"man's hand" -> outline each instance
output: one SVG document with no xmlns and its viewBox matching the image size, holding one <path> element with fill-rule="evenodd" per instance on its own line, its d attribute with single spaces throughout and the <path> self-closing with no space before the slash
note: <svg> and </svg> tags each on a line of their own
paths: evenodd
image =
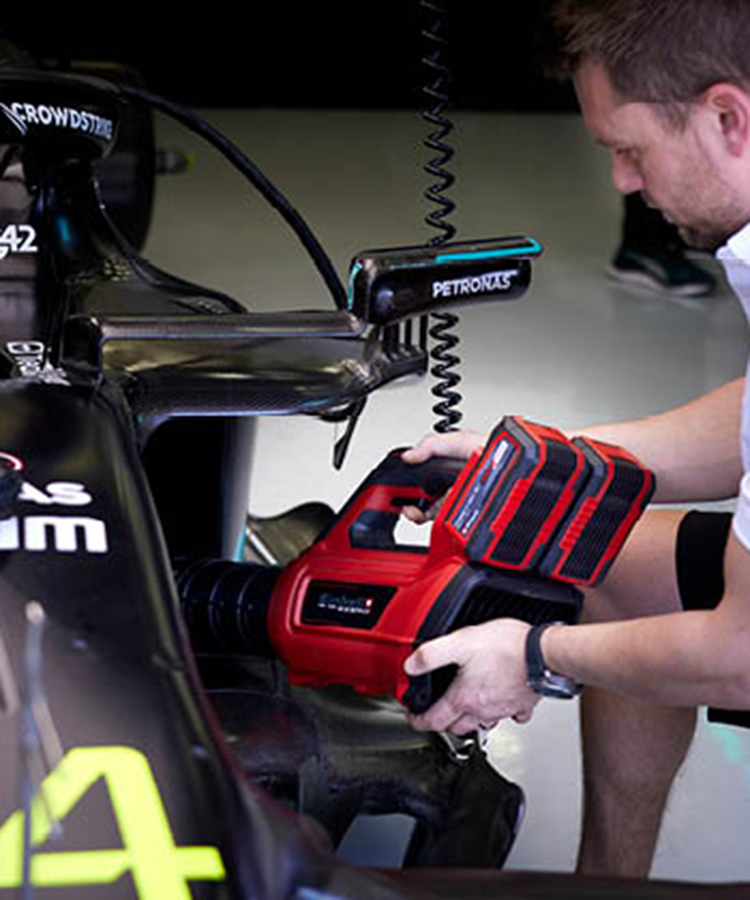
<svg viewBox="0 0 750 900">
<path fill-rule="evenodd" d="M 501 719 L 511 717 L 520 723 L 528 722 L 540 697 L 528 686 L 525 653 L 526 636 L 531 626 L 526 623 L 511 619 L 499 619 L 476 626 L 471 626 L 436 639 L 421 646 L 406 660 L 404 668 L 408 675 L 416 676 L 450 664 L 459 665 L 459 671 L 445 694 L 422 715 L 410 716 L 410 723 L 416 730 L 445 731 L 461 734 L 492 727 Z"/>
<path fill-rule="evenodd" d="M 483 447 L 488 438 L 476 432 L 465 430 L 461 430 L 442 435 L 436 434 L 429 434 L 424 437 L 413 447 L 403 453 L 402 458 L 406 463 L 418 464 L 437 456 L 468 460 L 475 450 Z M 439 500 L 426 512 L 412 506 L 403 507 L 402 513 L 405 517 L 418 524 L 422 524 L 434 518 L 440 505 Z"/>
</svg>

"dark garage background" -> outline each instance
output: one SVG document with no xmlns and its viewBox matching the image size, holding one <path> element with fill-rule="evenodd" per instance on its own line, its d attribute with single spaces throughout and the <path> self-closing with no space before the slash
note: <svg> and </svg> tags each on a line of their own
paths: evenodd
<svg viewBox="0 0 750 900">
<path fill-rule="evenodd" d="M 183 7 L 104 3 L 85 15 L 72 11 L 38 14 L 10 11 L 2 19 L 2 34 L 40 58 L 116 60 L 138 68 L 151 89 L 189 105 L 207 107 L 253 107 L 264 106 L 378 108 L 420 108 L 423 104 L 421 90 L 428 73 L 420 62 L 427 45 L 419 33 L 431 19 L 416 0 L 379 0 L 375 3 L 254 2 L 241 5 L 201 4 L 198 15 L 185 12 Z M 535 29 L 546 0 L 524 0 L 520 3 L 483 0 L 448 0 L 447 34 L 450 51 L 452 105 L 459 108 L 541 111 L 573 108 L 570 89 L 544 79 L 535 52 Z"/>
</svg>

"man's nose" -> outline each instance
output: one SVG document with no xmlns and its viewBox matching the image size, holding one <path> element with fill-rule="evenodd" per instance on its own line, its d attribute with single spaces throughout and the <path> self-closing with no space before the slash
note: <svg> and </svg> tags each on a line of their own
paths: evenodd
<svg viewBox="0 0 750 900">
<path fill-rule="evenodd" d="M 612 155 L 612 179 L 615 187 L 620 193 L 625 194 L 633 193 L 643 189 L 644 185 L 638 168 L 627 154 L 614 152 Z"/>
</svg>

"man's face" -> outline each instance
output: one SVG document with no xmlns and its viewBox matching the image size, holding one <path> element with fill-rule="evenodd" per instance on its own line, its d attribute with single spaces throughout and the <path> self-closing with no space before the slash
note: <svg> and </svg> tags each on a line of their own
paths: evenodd
<svg viewBox="0 0 750 900">
<path fill-rule="evenodd" d="M 659 115 L 653 104 L 623 101 L 615 92 L 607 75 L 599 64 L 587 64 L 575 78 L 575 87 L 587 127 L 597 141 L 610 151 L 612 162 L 612 177 L 616 188 L 624 194 L 640 191 L 647 204 L 660 210 L 666 219 L 676 225 L 683 239 L 691 246 L 707 249 L 717 249 L 748 220 L 744 213 L 715 153 L 709 153 L 703 137 L 702 118 L 693 110 L 684 128 L 676 128 Z"/>
</svg>

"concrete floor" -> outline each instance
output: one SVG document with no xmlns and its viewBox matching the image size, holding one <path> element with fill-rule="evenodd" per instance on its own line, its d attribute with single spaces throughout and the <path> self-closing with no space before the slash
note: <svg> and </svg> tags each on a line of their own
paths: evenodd
<svg viewBox="0 0 750 900">
<path fill-rule="evenodd" d="M 746 354 L 746 327 L 738 304 L 725 288 L 708 300 L 676 300 L 608 281 L 603 272 L 618 239 L 620 202 L 609 182 L 607 157 L 591 143 L 576 115 L 456 114 L 455 221 L 461 239 L 529 233 L 546 247 L 528 294 L 520 303 L 467 309 L 460 324 L 465 426 L 485 432 L 506 412 L 566 428 L 654 412 L 681 403 L 743 372 Z M 234 139 L 301 210 L 344 277 L 351 257 L 361 249 L 424 242 L 431 236 L 422 220 L 429 207 L 421 194 L 430 181 L 420 170 L 428 155 L 420 145 L 426 129 L 417 115 L 399 111 L 212 111 L 207 117 Z M 316 274 L 283 223 L 210 149 L 162 122 L 159 142 L 196 154 L 190 173 L 161 180 L 148 256 L 174 273 L 223 289 L 257 310 L 326 307 L 330 302 Z M 386 389 L 373 397 L 355 435 L 351 455 L 341 473 L 331 467 L 335 428 L 310 419 L 264 419 L 260 423 L 250 506 L 256 514 L 270 515 L 307 500 L 322 500 L 338 508 L 368 471 L 393 447 L 413 442 L 432 427 L 427 381 Z M 672 801 L 654 871 L 656 877 L 708 881 L 750 880 L 750 732 L 703 724 Z M 526 789 L 529 804 L 526 822 L 509 861 L 509 868 L 570 871 L 575 854 L 580 803 L 576 705 L 545 701 L 529 725 L 501 724 L 490 737 L 490 752 L 499 769 Z"/>
</svg>

